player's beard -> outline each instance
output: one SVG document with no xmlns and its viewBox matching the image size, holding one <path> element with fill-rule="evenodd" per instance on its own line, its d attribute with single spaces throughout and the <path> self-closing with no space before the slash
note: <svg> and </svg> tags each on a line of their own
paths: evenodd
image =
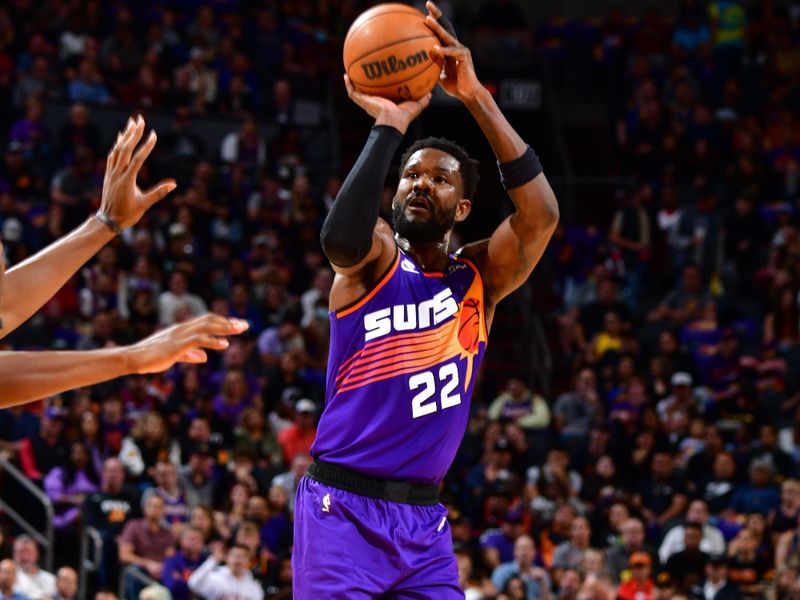
<svg viewBox="0 0 800 600">
<path fill-rule="evenodd" d="M 392 216 L 392 222 L 394 230 L 398 235 L 411 243 L 437 243 L 443 241 L 446 235 L 453 229 L 455 222 L 456 205 L 447 210 L 437 210 L 433 201 L 430 197 L 426 197 L 432 209 L 427 220 L 411 220 L 406 217 L 405 210 L 411 201 L 411 197 L 404 202 L 396 202 L 393 207 Z"/>
</svg>

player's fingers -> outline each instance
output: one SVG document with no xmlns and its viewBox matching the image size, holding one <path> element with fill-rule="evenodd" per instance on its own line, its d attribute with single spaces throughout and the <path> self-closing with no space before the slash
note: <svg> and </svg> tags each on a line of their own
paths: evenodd
<svg viewBox="0 0 800 600">
<path fill-rule="evenodd" d="M 249 328 L 249 323 L 245 320 L 221 315 L 213 313 L 208 313 L 189 321 L 186 325 L 196 334 L 208 334 L 220 336 L 235 335 L 241 333 Z"/>
<path fill-rule="evenodd" d="M 355 88 L 351 80 L 347 74 L 344 74 L 344 80 L 347 92 L 349 97 L 353 99 L 355 95 L 359 93 Z"/>
<path fill-rule="evenodd" d="M 133 127 L 131 130 L 130 134 L 122 146 L 120 160 L 123 167 L 129 164 L 132 154 L 142 137 L 145 126 L 145 122 L 141 116 L 137 116 Z"/>
<path fill-rule="evenodd" d="M 143 163 L 150 154 L 155 146 L 157 140 L 157 136 L 154 130 L 151 130 L 145 141 L 136 151 L 131 159 L 130 166 L 134 171 L 134 173 L 138 173 Z"/>
<path fill-rule="evenodd" d="M 438 19 L 442 14 L 441 10 L 437 7 L 435 3 L 429 0 L 426 3 L 426 7 L 429 12 L 433 16 Z"/>
<path fill-rule="evenodd" d="M 459 45 L 458 39 L 445 28 L 440 21 L 434 18 L 430 15 L 425 16 L 425 23 L 441 41 L 444 44 L 448 46 L 455 46 Z"/>
<path fill-rule="evenodd" d="M 224 317 L 220 315 L 213 315 L 214 318 L 209 318 L 201 324 L 199 331 L 203 334 L 217 336 L 235 335 L 243 332 L 249 328 L 249 324 L 246 320 Z"/>
<path fill-rule="evenodd" d="M 178 360 L 178 362 L 187 363 L 204 363 L 208 361 L 207 353 L 203 350 L 196 348 L 186 351 Z"/>
<path fill-rule="evenodd" d="M 452 58 L 461 61 L 469 58 L 469 50 L 464 47 L 442 46 L 434 45 L 431 52 L 435 55 Z"/>
<path fill-rule="evenodd" d="M 192 336 L 190 344 L 192 348 L 204 348 L 218 350 L 225 350 L 229 345 L 228 339 L 204 334 L 196 334 L 198 335 Z"/>
<path fill-rule="evenodd" d="M 144 198 L 143 202 L 146 209 L 148 209 L 167 195 L 177 187 L 175 180 L 165 180 L 148 189 L 148 190 L 144 192 Z"/>
<path fill-rule="evenodd" d="M 116 167 L 119 161 L 120 150 L 133 124 L 133 120 L 128 117 L 125 127 L 119 131 L 115 139 L 115 141 L 108 155 L 107 167 L 109 169 Z"/>
</svg>

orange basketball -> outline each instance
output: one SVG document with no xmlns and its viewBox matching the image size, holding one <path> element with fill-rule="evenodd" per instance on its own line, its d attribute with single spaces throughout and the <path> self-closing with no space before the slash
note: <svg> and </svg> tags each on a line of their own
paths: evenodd
<svg viewBox="0 0 800 600">
<path fill-rule="evenodd" d="M 345 70 L 354 86 L 363 93 L 382 96 L 397 101 L 422 98 L 435 86 L 439 79 L 443 62 L 439 56 L 435 60 L 430 53 L 433 46 L 439 43 L 438 39 L 426 25 L 424 15 L 413 7 L 397 3 L 379 4 L 363 13 L 352 23 L 345 40 L 343 54 Z"/>
</svg>

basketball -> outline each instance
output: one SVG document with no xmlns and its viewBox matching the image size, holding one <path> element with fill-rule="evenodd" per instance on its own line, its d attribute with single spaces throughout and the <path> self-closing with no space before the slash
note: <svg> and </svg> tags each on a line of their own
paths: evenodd
<svg viewBox="0 0 800 600">
<path fill-rule="evenodd" d="M 431 55 L 431 48 L 440 41 L 425 24 L 425 16 L 418 10 L 410 6 L 395 3 L 377 5 L 358 16 L 349 29 L 344 44 L 343 55 L 345 70 L 354 86 L 363 93 L 385 97 L 394 101 L 415 100 L 424 97 L 438 82 L 443 63 L 440 57 L 434 59 Z"/>
</svg>

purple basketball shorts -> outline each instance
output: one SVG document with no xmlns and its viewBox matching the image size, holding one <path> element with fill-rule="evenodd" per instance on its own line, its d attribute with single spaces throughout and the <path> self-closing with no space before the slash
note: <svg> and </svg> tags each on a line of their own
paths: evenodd
<svg viewBox="0 0 800 600">
<path fill-rule="evenodd" d="M 418 506 L 367 497 L 335 488 L 305 477 L 299 483 L 295 502 L 293 568 L 293 595 L 296 600 L 361 600 L 379 598 L 388 600 L 415 599 L 463 600 L 465 596 L 458 583 L 457 563 L 452 550 L 452 538 L 446 517 L 447 511 L 442 505 Z"/>
</svg>

